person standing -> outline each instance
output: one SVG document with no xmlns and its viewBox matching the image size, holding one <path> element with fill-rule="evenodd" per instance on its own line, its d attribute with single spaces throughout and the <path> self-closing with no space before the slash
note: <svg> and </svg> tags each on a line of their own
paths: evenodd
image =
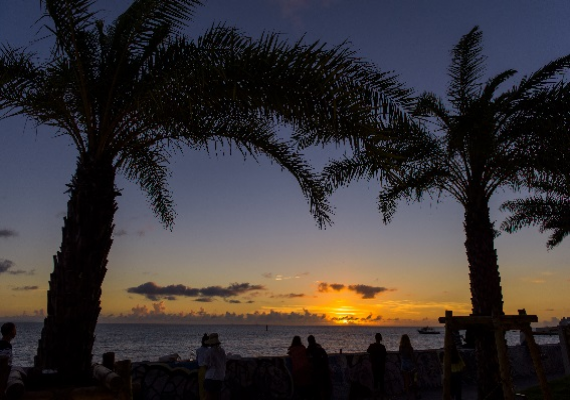
<svg viewBox="0 0 570 400">
<path fill-rule="evenodd" d="M 387 352 L 385 347 L 382 342 L 382 335 L 379 333 L 375 333 L 375 342 L 369 345 L 367 352 L 369 356 L 372 367 L 372 371 L 374 380 L 374 397 L 375 399 L 379 393 L 382 400 L 385 394 L 384 381 Z"/>
<path fill-rule="evenodd" d="M 205 363 L 205 359 L 208 348 L 206 342 L 209 338 L 207 334 L 205 333 L 202 338 L 201 342 L 201 346 L 196 351 L 196 360 L 198 364 L 199 369 L 198 370 L 198 376 L 199 396 L 200 400 L 206 400 L 206 393 L 204 387 L 204 383 L 207 367 Z"/>
<path fill-rule="evenodd" d="M 291 346 L 288 349 L 287 353 L 291 359 L 295 396 L 299 399 L 306 399 L 309 394 L 309 389 L 311 381 L 311 367 L 310 365 L 306 347 L 302 343 L 300 336 L 294 336 Z"/>
<path fill-rule="evenodd" d="M 325 350 L 317 343 L 315 338 L 313 335 L 309 335 L 307 340 L 308 340 L 307 354 L 312 368 L 312 382 L 311 386 L 312 388 L 311 393 L 315 399 L 324 400 L 329 400 L 332 395 L 332 384 L 329 366 L 328 356 Z"/>
<path fill-rule="evenodd" d="M 411 395 L 413 394 L 416 399 L 421 398 L 417 390 L 416 377 L 417 372 L 416 367 L 414 352 L 409 336 L 406 334 L 402 334 L 399 347 L 400 367 L 401 373 L 403 378 L 405 391 L 408 399 L 412 399 Z"/>
<path fill-rule="evenodd" d="M 16 327 L 14 323 L 10 322 L 5 322 L 0 329 L 2 335 L 2 339 L 0 341 L 0 356 L 4 356 L 8 358 L 8 366 L 11 367 L 13 359 L 13 354 L 11 341 L 15 338 L 16 334 Z"/>
<path fill-rule="evenodd" d="M 226 354 L 224 350 L 221 346 L 217 333 L 212 333 L 208 336 L 208 340 L 205 342 L 209 347 L 206 353 L 204 363 L 207 367 L 205 375 L 204 387 L 206 394 L 206 400 L 221 400 L 221 393 L 225 377 L 226 365 Z"/>
</svg>

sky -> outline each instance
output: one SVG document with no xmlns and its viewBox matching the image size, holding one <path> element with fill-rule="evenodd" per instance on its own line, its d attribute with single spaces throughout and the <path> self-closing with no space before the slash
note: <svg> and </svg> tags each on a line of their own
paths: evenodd
<svg viewBox="0 0 570 400">
<path fill-rule="evenodd" d="M 172 177 L 170 183 L 178 213 L 173 231 L 163 229 L 138 187 L 120 176 L 116 184 L 122 191 L 102 299 L 101 322 L 139 322 L 304 324 L 433 325 L 450 309 L 457 315 L 468 315 L 471 309 L 468 270 L 464 247 L 463 209 L 451 198 L 400 205 L 392 222 L 385 226 L 375 204 L 379 189 L 378 182 L 358 182 L 339 190 L 330 198 L 335 210 L 333 227 L 319 230 L 294 179 L 263 158 L 257 163 L 237 155 L 221 157 L 189 151 L 171 160 Z M 483 32 L 488 77 L 511 68 L 520 72 L 505 88 L 552 60 L 570 53 L 570 6 L 567 1 L 491 0 L 209 0 L 184 32 L 194 38 L 214 24 L 235 26 L 254 38 L 266 31 L 279 32 L 288 40 L 322 41 L 333 46 L 347 41 L 358 56 L 376 64 L 382 71 L 395 71 L 406 85 L 419 93 L 427 90 L 445 96 L 450 49 L 477 24 Z M 59 248 L 67 198 L 66 187 L 74 171 L 76 154 L 69 140 L 18 117 L 0 121 L 0 319 L 41 319 L 45 314 L 49 274 L 53 271 L 52 257 Z M 506 314 L 516 314 L 521 307 L 548 324 L 570 314 L 570 249 L 568 240 L 550 252 L 546 250 L 547 235 L 539 233 L 535 227 L 513 234 L 502 233 L 496 240 Z M 0 0 L 0 43 L 42 51 L 50 38 L 41 41 L 39 0 Z M 129 0 L 101 0 L 96 3 L 102 18 L 112 19 L 128 6 Z M 344 150 L 310 150 L 306 157 L 318 168 Z M 507 215 L 498 211 L 499 204 L 518 195 L 505 191 L 491 200 L 492 218 L 498 226 Z"/>
</svg>

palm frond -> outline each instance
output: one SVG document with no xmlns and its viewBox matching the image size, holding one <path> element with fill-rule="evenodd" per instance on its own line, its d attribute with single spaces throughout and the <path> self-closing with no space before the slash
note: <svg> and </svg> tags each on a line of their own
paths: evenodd
<svg viewBox="0 0 570 400">
<path fill-rule="evenodd" d="M 552 231 L 547 242 L 547 247 L 551 249 L 560 244 L 566 236 L 570 235 L 570 197 L 546 195 L 547 196 L 538 196 L 506 202 L 501 207 L 501 209 L 513 213 L 501 225 L 501 229 L 511 233 L 515 232 L 526 226 L 538 226 L 541 233 L 548 231 Z"/>
<path fill-rule="evenodd" d="M 174 203 L 172 199 L 172 195 L 168 187 L 168 180 L 170 173 L 167 166 L 168 159 L 164 149 L 159 147 L 150 148 L 144 145 L 140 146 L 135 142 L 131 142 L 131 146 L 122 151 L 127 154 L 123 157 L 124 163 L 120 167 L 126 178 L 138 184 L 146 194 L 156 217 L 158 217 L 165 227 L 172 229 L 176 214 L 174 210 Z"/>
<path fill-rule="evenodd" d="M 452 61 L 448 71 L 450 78 L 447 94 L 454 107 L 461 113 L 473 98 L 477 97 L 480 90 L 480 86 L 479 79 L 482 77 L 485 70 L 485 62 L 486 58 L 482 54 L 482 33 L 476 25 L 468 34 L 463 36 L 451 52 L 452 56 Z"/>
<path fill-rule="evenodd" d="M 176 33 L 185 26 L 186 22 L 191 20 L 195 13 L 196 8 L 204 4 L 199 0 L 135 0 L 124 13 L 119 16 L 112 27 L 112 34 L 115 42 L 113 46 L 116 50 L 123 49 L 120 53 L 123 53 L 127 47 L 132 54 L 138 54 L 143 52 L 149 47 L 149 43 L 157 42 L 157 37 L 165 38 L 171 34 Z"/>
</svg>

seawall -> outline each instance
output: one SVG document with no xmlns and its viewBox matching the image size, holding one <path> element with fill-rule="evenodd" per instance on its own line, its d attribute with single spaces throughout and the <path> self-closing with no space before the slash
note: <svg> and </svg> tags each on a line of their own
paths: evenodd
<svg viewBox="0 0 570 400">
<path fill-rule="evenodd" d="M 228 360 L 226 377 L 222 399 L 293 399 L 294 388 L 291 373 L 291 362 L 289 356 L 278 357 L 234 358 Z M 198 400 L 197 363 L 133 363 L 133 382 L 140 385 L 139 400 Z M 365 398 L 373 386 L 371 367 L 367 352 L 354 354 L 330 354 L 329 359 L 333 385 L 333 399 L 337 400 Z M 418 369 L 418 384 L 420 388 L 442 388 L 442 369 L 439 359 L 439 350 L 415 351 Z M 528 378 L 536 376 L 532 362 L 526 348 L 521 345 L 508 348 L 513 379 Z M 404 392 L 403 382 L 399 369 L 399 355 L 395 352 L 388 352 L 385 380 L 385 387 L 388 395 L 397 395 Z M 543 366 L 547 376 L 560 375 L 564 373 L 564 363 L 560 344 L 540 346 Z M 474 350 L 460 350 L 467 367 L 463 375 L 464 382 L 474 382 L 476 374 Z"/>
</svg>

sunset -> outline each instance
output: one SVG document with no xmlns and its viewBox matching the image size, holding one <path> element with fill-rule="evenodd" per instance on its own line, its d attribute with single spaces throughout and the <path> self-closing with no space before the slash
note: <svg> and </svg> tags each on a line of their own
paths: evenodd
<svg viewBox="0 0 570 400">
<path fill-rule="evenodd" d="M 450 197 L 408 205 L 400 204 L 392 223 L 384 225 L 376 204 L 379 188 L 378 182 L 357 182 L 339 190 L 330 198 L 335 210 L 332 226 L 319 230 L 294 179 L 263 157 L 258 162 L 235 155 L 185 151 L 172 157 L 170 184 L 177 214 L 172 231 L 161 227 L 137 186 L 120 176 L 117 185 L 121 192 L 108 268 L 103 287 L 101 321 L 140 319 L 199 322 L 216 316 L 219 322 L 257 323 L 260 318 L 278 324 L 317 324 L 422 325 L 427 321 L 434 323 L 448 308 L 458 314 L 471 313 L 468 270 L 465 256 L 462 208 Z M 476 24 L 484 34 L 483 50 L 488 59 L 489 76 L 508 68 L 518 69 L 518 78 L 569 52 L 568 7 L 544 7 L 532 4 L 513 8 L 506 3 L 466 4 L 445 1 L 432 6 L 420 5 L 413 11 L 407 2 L 386 5 L 337 1 L 251 1 L 209 2 L 199 9 L 187 32 L 192 37 L 215 23 L 234 25 L 254 37 L 264 31 L 282 32 L 285 38 L 295 40 L 300 36 L 333 44 L 348 40 L 359 55 L 385 71 L 395 70 L 401 81 L 417 93 L 427 90 L 444 94 L 450 47 Z M 2 144 L 0 148 L 3 188 L 0 198 L 3 214 L 0 224 L 0 315 L 12 318 L 39 318 L 45 316 L 49 275 L 53 268 L 52 259 L 60 244 L 62 219 L 67 199 L 66 191 L 76 160 L 67 137 L 54 137 L 51 128 L 35 127 L 21 116 L 1 120 Z M 525 308 L 547 324 L 570 314 L 568 291 L 570 255 L 567 242 L 548 252 L 545 246 L 547 237 L 532 227 L 513 234 L 501 233 L 496 242 L 506 313 Z M 39 8 L 36 2 L 5 2 L 0 19 L 0 37 L 13 46 L 27 46 L 42 53 L 46 48 L 42 40 L 34 42 Z M 340 156 L 346 149 L 309 149 L 307 157 L 318 171 L 329 158 Z M 496 229 L 507 215 L 498 211 L 499 204 L 518 195 L 507 191 L 491 199 L 491 213 Z M 97 1 L 105 19 L 118 14 L 130 1 Z"/>
</svg>

